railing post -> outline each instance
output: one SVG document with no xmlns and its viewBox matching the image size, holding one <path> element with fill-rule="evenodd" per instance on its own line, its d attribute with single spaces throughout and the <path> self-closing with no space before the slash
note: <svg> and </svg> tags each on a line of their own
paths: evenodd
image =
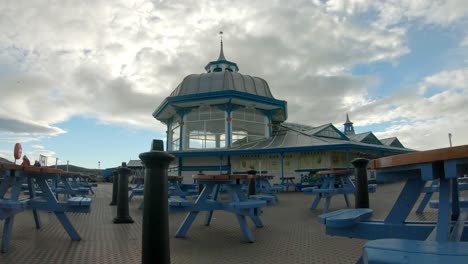
<svg viewBox="0 0 468 264">
<path fill-rule="evenodd" d="M 112 200 L 110 204 L 112 206 L 117 205 L 117 201 L 118 185 L 118 173 L 115 169 L 112 173 L 113 181 L 112 196 Z"/>
<path fill-rule="evenodd" d="M 134 222 L 129 213 L 128 189 L 128 177 L 131 171 L 130 169 L 126 167 L 126 163 L 123 162 L 121 167 L 118 168 L 119 179 L 118 182 L 117 208 L 117 217 L 113 221 L 115 224 L 130 223 Z"/>
<path fill-rule="evenodd" d="M 169 228 L 168 211 L 168 181 L 167 172 L 169 165 L 176 157 L 163 151 L 163 140 L 153 140 L 152 146 L 150 152 L 141 153 L 139 156 L 146 169 L 145 175 L 144 196 L 144 203 L 142 231 L 142 264 L 156 263 L 169 264 L 170 260 Z"/>
<path fill-rule="evenodd" d="M 248 195 L 256 195 L 256 180 L 255 176 L 257 172 L 255 169 L 252 169 L 248 171 L 247 172 L 248 175 L 253 175 L 254 177 L 249 180 L 248 191 Z"/>
<path fill-rule="evenodd" d="M 352 163 L 355 168 L 355 208 L 369 208 L 369 193 L 368 188 L 367 171 L 367 167 L 369 160 L 364 158 L 357 158 L 352 161 Z"/>
</svg>

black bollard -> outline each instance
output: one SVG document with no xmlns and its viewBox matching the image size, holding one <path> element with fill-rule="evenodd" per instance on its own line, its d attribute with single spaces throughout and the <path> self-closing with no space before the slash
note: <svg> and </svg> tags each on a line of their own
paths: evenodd
<svg viewBox="0 0 468 264">
<path fill-rule="evenodd" d="M 118 185 L 118 173 L 115 169 L 115 171 L 113 171 L 113 183 L 112 196 L 112 200 L 110 204 L 112 206 L 117 205 L 117 201 Z"/>
<path fill-rule="evenodd" d="M 248 195 L 256 195 L 256 180 L 255 176 L 257 172 L 255 169 L 251 169 L 246 173 L 249 175 L 253 175 L 254 177 L 249 180 L 248 191 Z"/>
<path fill-rule="evenodd" d="M 126 163 L 123 162 L 121 167 L 118 168 L 119 179 L 118 182 L 117 208 L 117 217 L 113 221 L 115 224 L 130 223 L 134 222 L 129 213 L 128 189 L 128 177 L 132 170 L 126 167 Z"/>
<path fill-rule="evenodd" d="M 157 263 L 166 264 L 170 263 L 169 225 L 168 212 L 168 183 L 167 172 L 169 165 L 176 157 L 163 151 L 163 140 L 153 140 L 152 146 L 150 152 L 141 153 L 139 156 L 146 169 L 145 175 L 144 196 L 144 203 L 142 231 L 142 264 L 148 264 Z"/>
<path fill-rule="evenodd" d="M 200 195 L 203 190 L 204 186 L 203 184 L 202 184 L 198 184 L 198 192 Z M 198 171 L 200 172 L 196 175 L 206 175 L 201 171 Z"/>
<path fill-rule="evenodd" d="M 355 168 L 355 208 L 369 208 L 369 195 L 368 188 L 367 171 L 367 167 L 369 160 L 364 158 L 357 158 L 352 161 L 352 163 Z"/>
</svg>

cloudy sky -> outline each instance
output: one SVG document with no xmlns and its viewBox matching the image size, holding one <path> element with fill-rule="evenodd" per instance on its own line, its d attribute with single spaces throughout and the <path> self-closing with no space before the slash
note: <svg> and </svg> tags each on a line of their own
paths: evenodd
<svg viewBox="0 0 468 264">
<path fill-rule="evenodd" d="M 68 159 L 73 164 L 94 168 L 113 167 L 149 149 L 152 138 L 165 138 L 165 127 L 151 116 L 152 112 L 187 74 L 202 73 L 206 63 L 217 58 L 219 51 L 219 30 L 224 32 L 225 54 L 228 59 L 237 63 L 242 73 L 261 77 L 268 81 L 275 98 L 288 101 L 289 121 L 316 126 L 331 122 L 341 129 L 347 112 L 357 132 L 373 131 L 380 138 L 395 136 L 407 147 L 421 150 L 449 146 L 447 133 L 452 133 L 454 145 L 468 144 L 468 6 L 465 0 L 344 0 L 236 1 L 164 0 L 88 0 L 1 0 L 0 6 L 0 155 L 11 160 L 14 142 L 22 142 L 24 153 L 37 160 L 40 153 L 65 164 Z"/>
</svg>

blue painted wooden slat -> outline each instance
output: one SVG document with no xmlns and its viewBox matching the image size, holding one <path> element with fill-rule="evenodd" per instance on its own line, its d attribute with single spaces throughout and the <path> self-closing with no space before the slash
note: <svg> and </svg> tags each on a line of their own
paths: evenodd
<svg viewBox="0 0 468 264">
<path fill-rule="evenodd" d="M 366 220 L 371 218 L 373 211 L 372 209 L 364 208 L 359 208 L 357 209 L 344 209 L 320 215 L 319 217 L 319 221 L 329 227 L 343 228 L 348 227 L 355 225 L 359 221 Z"/>
<path fill-rule="evenodd" d="M 468 242 L 448 242 L 422 241 L 402 239 L 380 239 L 367 242 L 364 246 L 364 260 L 368 263 L 377 263 L 382 264 L 389 263 L 423 263 L 427 264 L 444 263 L 467 263 L 468 257 Z"/>
<path fill-rule="evenodd" d="M 240 209 L 255 208 L 266 206 L 266 201 L 256 200 L 248 200 L 244 201 L 234 202 L 229 203 L 229 205 L 236 209 Z"/>
</svg>

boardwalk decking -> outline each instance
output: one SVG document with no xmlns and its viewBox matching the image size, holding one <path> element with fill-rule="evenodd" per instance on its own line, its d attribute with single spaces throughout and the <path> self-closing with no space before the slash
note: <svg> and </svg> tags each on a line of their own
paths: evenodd
<svg viewBox="0 0 468 264">
<path fill-rule="evenodd" d="M 171 251 L 171 263 L 256 263 L 354 263 L 360 255 L 364 240 L 325 236 L 324 227 L 319 224 L 317 219 L 322 209 L 313 211 L 309 210 L 312 197 L 300 193 L 289 192 L 279 194 L 280 201 L 277 205 L 264 208 L 263 219 L 265 227 L 257 230 L 250 222 L 256 240 L 255 244 L 245 242 L 236 219 L 231 214 L 223 212 L 215 212 L 211 226 L 207 227 L 202 224 L 204 214 L 199 216 L 190 230 L 186 239 L 177 239 L 173 237 L 185 214 L 180 212 L 170 213 Z M 116 225 L 112 223 L 116 208 L 108 205 L 111 199 L 111 184 L 99 184 L 95 195 L 91 195 L 93 201 L 91 214 L 69 213 L 70 219 L 82 237 L 82 241 L 75 242 L 70 239 L 53 215 L 46 212 L 41 212 L 43 226 L 42 230 L 36 230 L 31 212 L 20 213 L 16 218 L 9 253 L 0 255 L 0 263 L 5 264 L 37 264 L 48 263 L 52 264 L 105 263 L 140 263 L 141 249 L 142 212 L 138 208 L 142 198 L 137 196 L 130 204 L 130 213 L 136 223 Z M 402 187 L 401 183 L 379 185 L 377 192 L 369 195 L 371 206 L 374 210 L 374 218 L 383 218 Z M 436 211 L 428 207 L 423 215 L 412 214 L 412 219 L 427 220 L 435 220 Z M 331 202 L 330 211 L 345 208 L 344 200 L 338 197 Z M 4 221 L 0 221 L 0 232 L 2 232 Z"/>
</svg>

